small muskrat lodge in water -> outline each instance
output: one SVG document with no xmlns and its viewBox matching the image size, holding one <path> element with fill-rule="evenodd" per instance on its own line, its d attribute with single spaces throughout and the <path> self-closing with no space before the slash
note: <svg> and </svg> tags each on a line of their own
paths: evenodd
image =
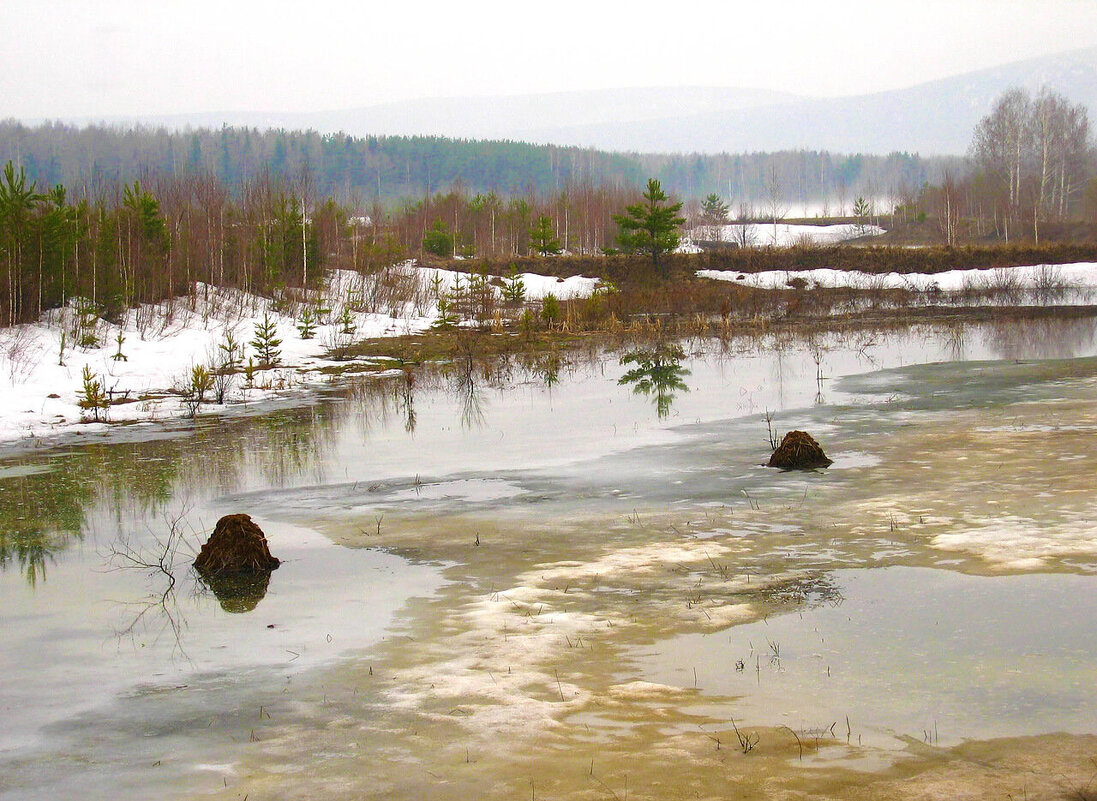
<svg viewBox="0 0 1097 801">
<path fill-rule="evenodd" d="M 827 467 L 833 463 L 825 454 L 818 442 L 804 431 L 793 430 L 787 433 L 771 456 L 766 466 L 787 470 L 798 469 L 804 470 Z"/>
<path fill-rule="evenodd" d="M 268 573 L 279 566 L 280 561 L 271 555 L 265 535 L 246 513 L 223 516 L 217 523 L 213 532 L 202 548 L 193 565 L 203 575 L 221 576 L 233 574 L 257 574 Z"/>
</svg>

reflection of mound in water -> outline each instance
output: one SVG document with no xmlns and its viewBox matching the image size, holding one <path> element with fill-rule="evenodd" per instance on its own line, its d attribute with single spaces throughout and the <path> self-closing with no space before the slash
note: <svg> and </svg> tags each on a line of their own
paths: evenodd
<svg viewBox="0 0 1097 801">
<path fill-rule="evenodd" d="M 269 584 L 271 571 L 279 566 L 279 560 L 271 555 L 265 535 L 246 513 L 223 516 L 217 523 L 213 532 L 194 562 L 194 566 L 206 585 L 213 591 L 225 611 L 235 613 L 251 611 L 265 595 Z"/>
<path fill-rule="evenodd" d="M 806 432 L 793 430 L 787 433 L 771 456 L 766 466 L 779 468 L 784 470 L 825 468 L 832 464 L 832 460 L 827 457 L 819 444 Z"/>
<path fill-rule="evenodd" d="M 254 574 L 202 575 L 203 582 L 216 596 L 223 610 L 230 613 L 244 613 L 253 610 L 265 596 L 270 580 L 271 570 Z"/>
</svg>

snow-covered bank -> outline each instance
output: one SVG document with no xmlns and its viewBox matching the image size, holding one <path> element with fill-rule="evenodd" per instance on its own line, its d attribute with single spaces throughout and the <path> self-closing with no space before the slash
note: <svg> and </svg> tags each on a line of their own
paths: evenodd
<svg viewBox="0 0 1097 801">
<path fill-rule="evenodd" d="M 243 357 L 241 367 L 256 360 L 255 348 L 249 344 L 266 314 L 280 340 L 278 367 L 253 370 L 250 382 L 243 372 L 234 375 L 221 404 L 216 402 L 214 389 L 207 389 L 201 413 L 221 412 L 243 403 L 255 403 L 298 388 L 318 379 L 314 371 L 328 364 L 320 355 L 340 340 L 344 320 L 317 326 L 313 338 L 303 339 L 293 314 L 279 311 L 271 300 L 213 288 L 194 297 L 180 298 L 129 312 L 121 326 L 99 321 L 95 326 L 95 346 L 74 347 L 67 315 L 52 315 L 48 321 L 0 331 L 0 441 L 103 429 L 107 423 L 93 421 L 96 413 L 79 407 L 85 398 L 84 373 L 86 367 L 112 404 L 97 415 L 107 422 L 153 421 L 180 417 L 191 412 L 183 390 L 191 387 L 193 367 L 200 366 L 211 370 L 220 366 L 231 338 Z M 414 332 L 428 327 L 433 319 L 411 315 L 399 319 L 385 314 L 356 313 L 351 316 L 356 338 Z M 62 331 L 66 334 L 62 351 Z"/>
<path fill-rule="evenodd" d="M 550 293 L 559 300 L 588 297 L 600 283 L 599 279 L 580 276 L 561 278 L 530 273 L 522 273 L 514 276 L 522 282 L 526 300 L 541 300 Z M 429 286 L 437 280 L 441 292 L 452 292 L 458 288 L 468 289 L 473 274 L 433 268 L 418 268 L 417 272 Z M 499 287 L 495 285 L 494 289 L 497 297 L 501 297 Z M 489 278 L 489 283 L 497 280 Z M 508 277 L 505 281 L 513 280 Z"/>
<path fill-rule="evenodd" d="M 755 273 L 732 271 L 702 270 L 697 273 L 699 277 L 736 282 L 746 286 L 763 289 L 787 289 L 794 278 L 806 282 L 806 287 L 880 289 L 904 289 L 922 292 L 930 291 L 955 292 L 994 288 L 1026 290 L 1051 289 L 1097 289 L 1097 263 L 1023 266 L 985 270 L 972 269 L 956 270 L 931 274 L 923 273 L 896 273 L 872 274 L 859 271 L 845 271 L 825 268 L 799 271 L 767 271 Z"/>
<path fill-rule="evenodd" d="M 827 245 L 865 236 L 877 236 L 885 233 L 885 229 L 872 225 L 858 226 L 849 224 L 833 225 L 819 225 L 755 223 L 715 226 L 702 226 L 689 232 L 693 240 L 711 240 L 735 243 L 745 246 L 765 246 L 786 247 L 798 244 Z"/>
<path fill-rule="evenodd" d="M 217 387 L 208 387 L 198 407 L 199 414 L 222 413 L 293 392 L 325 380 L 320 369 L 339 363 L 323 358 L 328 351 L 367 338 L 423 332 L 438 318 L 437 293 L 469 286 L 470 274 L 419 268 L 407 263 L 390 268 L 382 287 L 375 278 L 344 272 L 332 273 L 325 291 L 278 301 L 237 291 L 200 285 L 192 295 L 130 310 L 119 326 L 97 318 L 82 322 L 75 307 L 50 312 L 41 322 L 0 330 L 0 442 L 103 430 L 109 423 L 166 420 L 190 415 L 194 410 L 193 369 L 202 366 L 211 372 L 232 360 L 240 371 L 222 384 L 223 402 L 217 404 Z M 521 275 L 527 300 L 539 300 L 551 292 L 561 299 L 590 295 L 599 281 L 578 276 L 564 280 L 532 274 Z M 278 365 L 268 369 L 258 369 L 261 360 L 252 342 L 265 317 L 273 326 L 274 338 L 280 339 Z M 96 413 L 79 405 L 86 400 L 85 368 L 112 404 Z M 308 314 L 317 317 L 311 336 L 304 337 L 301 327 Z"/>
</svg>

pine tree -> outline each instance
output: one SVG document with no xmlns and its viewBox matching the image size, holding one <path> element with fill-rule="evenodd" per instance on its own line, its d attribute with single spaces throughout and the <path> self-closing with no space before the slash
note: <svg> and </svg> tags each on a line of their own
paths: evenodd
<svg viewBox="0 0 1097 801">
<path fill-rule="evenodd" d="M 717 240 L 720 236 L 720 227 L 727 222 L 729 207 L 717 194 L 713 193 L 704 198 L 701 204 L 701 223 L 707 229 L 705 235 L 707 239 Z"/>
<path fill-rule="evenodd" d="M 859 196 L 855 202 L 853 210 L 853 214 L 855 218 L 855 223 L 854 227 L 857 234 L 862 236 L 867 232 L 868 220 L 870 209 L 868 204 L 864 197 Z"/>
<path fill-rule="evenodd" d="M 729 210 L 728 204 L 723 201 L 720 196 L 714 193 L 707 196 L 702 202 L 701 206 L 702 216 L 705 222 L 709 224 L 722 224 L 726 222 Z"/>
<path fill-rule="evenodd" d="M 550 328 L 559 320 L 560 314 L 560 308 L 559 301 L 553 293 L 546 293 L 542 299 L 541 317 Z"/>
<path fill-rule="evenodd" d="M 121 328 L 118 329 L 115 339 L 117 347 L 116 353 L 111 358 L 115 361 L 128 361 L 128 357 L 125 356 L 122 351 L 122 346 L 125 340 L 125 337 Z"/>
<path fill-rule="evenodd" d="M 432 324 L 434 328 L 445 330 L 451 329 L 459 323 L 459 319 L 454 313 L 451 301 L 445 296 L 437 299 L 437 306 L 438 316 Z"/>
<path fill-rule="evenodd" d="M 627 206 L 625 215 L 612 215 L 619 228 L 618 241 L 625 251 L 650 254 L 653 266 L 659 266 L 659 256 L 675 249 L 679 242 L 678 228 L 686 221 L 678 215 L 682 207 L 682 202 L 668 204 L 668 198 L 661 188 L 660 182 L 655 179 L 649 179 L 646 192 L 642 195 L 646 202 Z"/>
<path fill-rule="evenodd" d="M 83 387 L 81 396 L 78 401 L 78 406 L 85 411 L 90 411 L 95 422 L 99 422 L 101 418 L 100 413 L 109 408 L 109 400 L 101 382 L 92 372 L 89 366 L 85 364 L 82 374 Z"/>
<path fill-rule="evenodd" d="M 524 301 L 526 292 L 524 281 L 517 271 L 515 266 L 511 265 L 508 272 L 508 276 L 504 280 L 502 290 L 504 301 L 509 304 L 517 306 Z"/>
<path fill-rule="evenodd" d="M 339 333 L 347 337 L 351 337 L 356 333 L 357 329 L 354 316 L 349 307 L 345 307 L 337 321 L 340 326 Z"/>
<path fill-rule="evenodd" d="M 315 315 L 310 308 L 305 308 L 302 312 L 296 327 L 299 331 L 302 339 L 310 339 L 314 336 L 317 319 Z"/>
<path fill-rule="evenodd" d="M 558 255 L 562 249 L 559 240 L 555 238 L 551 219 L 546 215 L 540 215 L 530 231 L 530 242 L 532 249 L 542 256 Z"/>
<path fill-rule="evenodd" d="M 422 242 L 423 249 L 427 252 L 442 257 L 452 257 L 454 252 L 454 237 L 442 220 L 436 220 L 431 228 L 424 235 Z"/>
<path fill-rule="evenodd" d="M 265 312 L 263 319 L 260 323 L 256 323 L 254 331 L 254 337 L 250 344 L 255 349 L 263 367 L 274 367 L 278 365 L 280 358 L 280 351 L 279 347 L 282 343 L 281 339 L 277 337 L 276 324 Z"/>
<path fill-rule="evenodd" d="M 7 297 L 7 325 L 13 325 L 23 312 L 22 299 L 25 294 L 23 286 L 26 271 L 24 262 L 31 249 L 32 241 L 32 215 L 45 196 L 36 191 L 33 180 L 28 187 L 25 170 L 21 166 L 16 174 L 13 163 L 9 160 L 4 167 L 0 189 L 0 251 L 5 265 Z"/>
<path fill-rule="evenodd" d="M 243 346 L 236 341 L 234 332 L 229 329 L 225 329 L 223 341 L 218 346 L 220 364 L 218 369 L 222 372 L 233 372 L 241 368 L 243 361 Z"/>
</svg>

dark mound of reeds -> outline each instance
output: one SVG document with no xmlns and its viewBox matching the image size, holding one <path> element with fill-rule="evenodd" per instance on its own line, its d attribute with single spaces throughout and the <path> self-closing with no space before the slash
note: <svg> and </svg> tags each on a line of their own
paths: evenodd
<svg viewBox="0 0 1097 801">
<path fill-rule="evenodd" d="M 223 516 L 217 523 L 213 532 L 194 562 L 194 567 L 202 574 L 208 576 L 220 576 L 236 574 L 257 574 L 268 573 L 279 566 L 280 561 L 271 555 L 265 535 L 246 513 Z"/>
<path fill-rule="evenodd" d="M 825 468 L 832 464 L 832 460 L 827 457 L 818 442 L 804 431 L 789 431 L 774 451 L 766 466 L 779 468 L 784 470 Z"/>
</svg>

